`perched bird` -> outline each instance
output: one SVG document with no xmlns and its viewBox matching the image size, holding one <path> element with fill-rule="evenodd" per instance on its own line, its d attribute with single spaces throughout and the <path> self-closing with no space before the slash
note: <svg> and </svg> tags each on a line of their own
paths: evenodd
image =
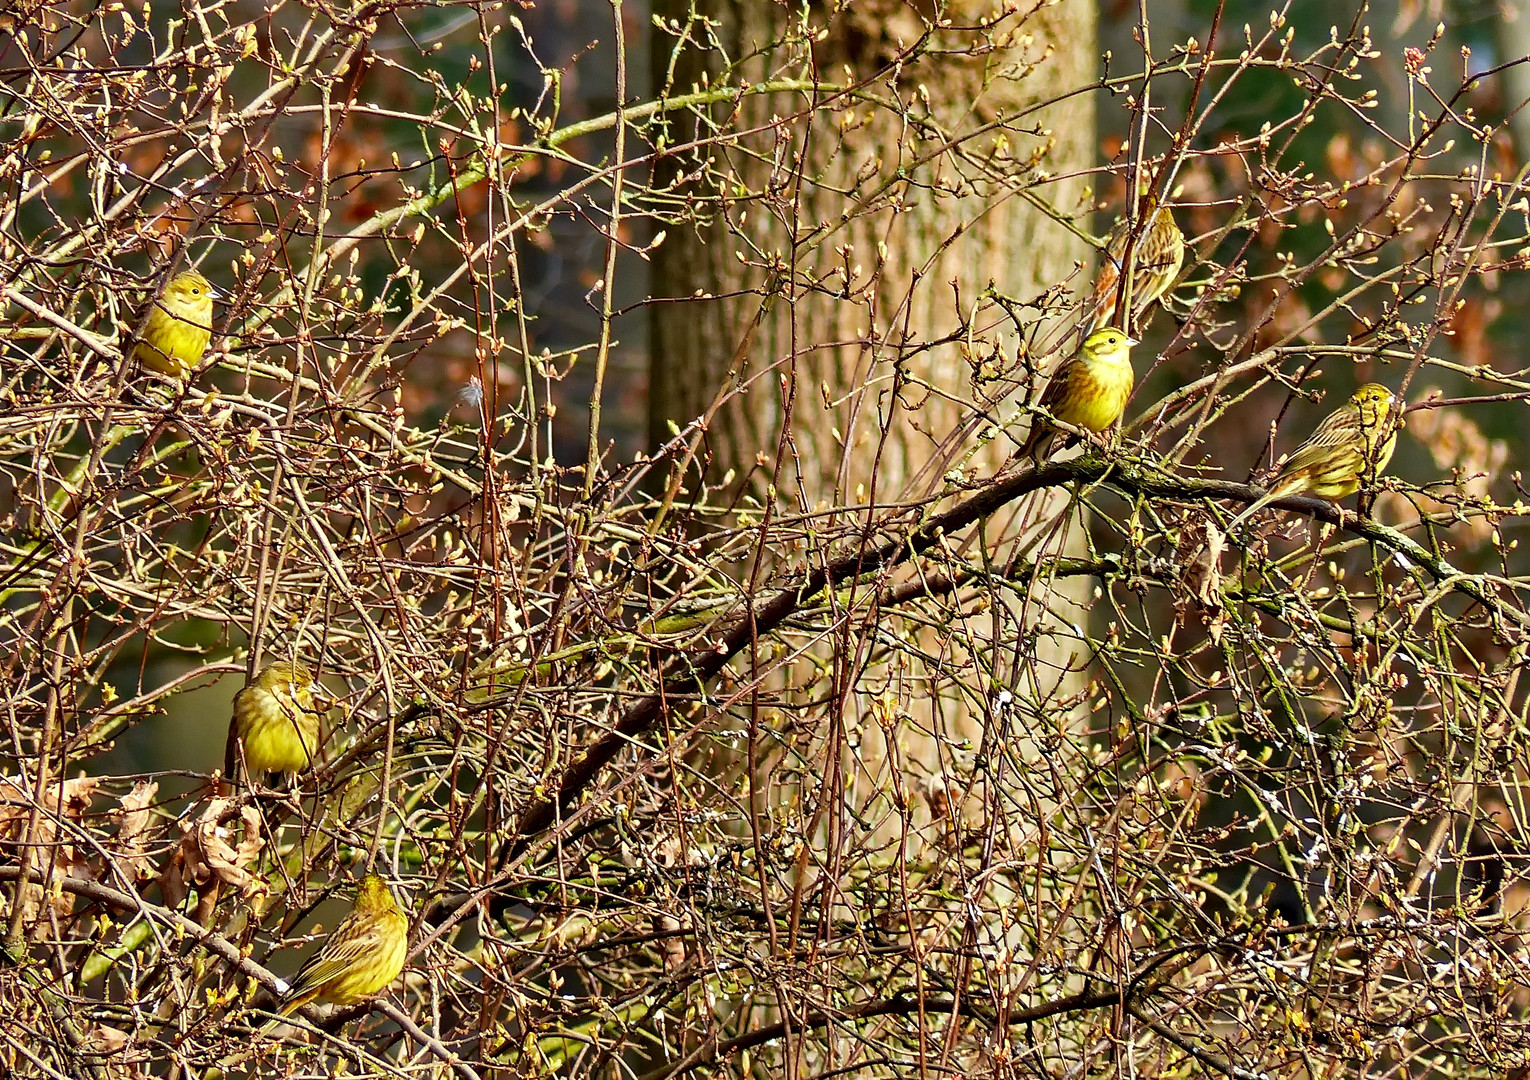
<svg viewBox="0 0 1530 1080">
<path fill-rule="evenodd" d="M 134 358 L 147 368 L 178 378 L 187 378 L 202 361 L 211 335 L 213 303 L 218 294 L 205 278 L 195 270 L 188 270 L 171 280 L 154 302 L 141 338 L 134 348 Z"/>
<path fill-rule="evenodd" d="M 1120 418 L 1134 385 L 1134 374 L 1130 359 L 1130 348 L 1139 343 L 1115 328 L 1103 328 L 1089 334 L 1078 351 L 1055 372 L 1039 403 L 1054 419 L 1071 426 L 1099 433 L 1111 427 Z M 1043 417 L 1038 416 L 1017 456 L 1029 456 L 1039 462 L 1045 455 L 1059 430 Z"/>
<path fill-rule="evenodd" d="M 282 1017 L 313 1001 L 343 1006 L 365 1000 L 387 987 L 402 971 L 406 956 L 409 921 L 382 878 L 369 873 L 360 884 L 353 909 L 296 974 L 283 997 L 279 1011 Z"/>
<path fill-rule="evenodd" d="M 1388 463 L 1394 451 L 1401 421 L 1391 417 L 1395 395 L 1384 385 L 1370 383 L 1360 387 L 1345 404 L 1325 418 L 1306 441 L 1284 460 L 1268 491 L 1234 519 L 1229 530 L 1273 501 L 1303 493 L 1335 501 L 1357 491 L 1363 480 L 1377 477 Z"/>
<path fill-rule="evenodd" d="M 234 778 L 241 757 L 250 774 L 271 772 L 298 773 L 308 766 L 319 741 L 319 714 L 313 699 L 314 675 L 305 665 L 286 661 L 277 661 L 265 667 L 235 695 L 225 754 L 225 777 Z"/>
<path fill-rule="evenodd" d="M 1175 221 L 1170 207 L 1157 204 L 1150 195 L 1143 203 L 1146 225 L 1132 246 L 1131 307 L 1133 324 L 1148 307 L 1167 293 L 1180 272 L 1185 252 L 1184 236 Z M 1127 220 L 1123 219 L 1115 227 L 1107 244 L 1106 258 L 1095 285 L 1093 328 L 1097 329 L 1114 323 L 1119 298 L 1120 280 L 1130 236 Z"/>
</svg>

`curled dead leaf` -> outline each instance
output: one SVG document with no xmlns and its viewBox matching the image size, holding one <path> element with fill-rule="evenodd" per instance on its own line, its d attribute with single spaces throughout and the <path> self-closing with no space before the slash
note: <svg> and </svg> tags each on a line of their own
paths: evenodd
<svg viewBox="0 0 1530 1080">
<path fill-rule="evenodd" d="M 1226 545 L 1226 537 L 1214 522 L 1203 516 L 1189 522 L 1182 533 L 1180 542 L 1183 559 L 1183 580 L 1200 606 L 1209 611 L 1219 611 L 1222 606 L 1222 590 L 1223 576 L 1220 564 Z"/>
<path fill-rule="evenodd" d="M 69 877 L 93 880 L 96 876 L 83 849 L 74 841 L 82 833 L 78 826 L 89 810 L 99 784 L 98 777 L 80 776 L 51 783 L 35 804 L 38 810 L 34 831 L 32 826 L 34 793 L 27 777 L 0 777 L 0 840 L 8 850 L 16 851 L 26 844 L 47 857 L 32 859 L 33 869 L 40 869 L 51 875 L 43 890 L 24 889 L 23 922 L 30 926 L 36 922 L 45 896 L 55 916 L 62 918 L 70 915 L 75 905 L 75 896 L 61 888 L 57 879 Z"/>
<path fill-rule="evenodd" d="M 261 837 L 261 821 L 258 809 L 251 805 L 241 806 L 237 812 L 238 827 L 233 826 L 232 800 L 224 797 L 210 799 L 196 820 L 181 823 L 182 836 L 178 854 L 181 883 L 194 885 L 203 892 L 224 885 L 239 889 L 248 899 L 266 890 L 264 880 L 251 871 L 265 842 Z"/>
<path fill-rule="evenodd" d="M 102 1059 L 105 1066 L 105 1075 L 113 1080 L 127 1080 L 150 1075 L 146 1070 L 138 1067 L 147 1064 L 154 1059 L 147 1049 L 135 1043 L 132 1035 L 128 1032 L 118 1028 L 97 1024 L 82 1033 L 80 1049 L 93 1057 Z"/>
<path fill-rule="evenodd" d="M 146 851 L 155 837 L 149 829 L 154 819 L 152 808 L 158 794 L 158 784 L 141 780 L 122 798 L 117 813 L 119 821 L 115 845 L 118 869 L 129 873 L 138 881 L 144 881 L 152 876 L 152 863 Z"/>
</svg>

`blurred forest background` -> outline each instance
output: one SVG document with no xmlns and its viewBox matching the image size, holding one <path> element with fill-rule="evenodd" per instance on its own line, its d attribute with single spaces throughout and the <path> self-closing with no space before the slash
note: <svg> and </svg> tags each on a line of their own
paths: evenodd
<svg viewBox="0 0 1530 1080">
<path fill-rule="evenodd" d="M 0 20 L 0 1059 L 14 1076 L 929 1076 L 1530 1077 L 1527 637 L 1525 312 L 1530 311 L 1530 7 L 1523 0 L 1241 5 L 1202 0 L 894 0 L 801 4 L 599 0 L 220 4 L 19 0 Z M 1037 467 L 1012 461 L 1048 372 L 1076 347 L 1109 231 L 1139 232 L 1148 195 L 1170 203 L 1189 248 L 1174 292 L 1131 324 L 1138 384 L 1117 443 Z M 1384 382 L 1410 404 L 1388 476 L 1339 511 L 1315 500 L 1225 533 L 1266 469 L 1366 381 Z M 380 1001 L 269 1028 L 270 991 L 337 921 L 367 866 L 387 875 L 412 913 L 410 965 Z M 287 792 L 233 793 L 217 784 L 233 693 L 267 661 L 299 658 L 329 694 L 323 759 Z M 184 384 L 137 370 L 129 346 L 164 281 L 193 264 L 222 292 L 206 367 Z"/>
</svg>

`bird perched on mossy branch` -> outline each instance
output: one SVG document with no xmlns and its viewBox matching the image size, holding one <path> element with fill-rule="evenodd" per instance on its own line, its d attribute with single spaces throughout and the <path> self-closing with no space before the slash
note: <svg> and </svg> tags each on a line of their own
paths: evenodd
<svg viewBox="0 0 1530 1080">
<path fill-rule="evenodd" d="M 313 693 L 315 680 L 311 671 L 301 663 L 278 661 L 266 666 L 235 695 L 225 754 L 225 776 L 233 780 L 241 759 L 250 775 L 272 772 L 291 774 L 300 772 L 307 768 L 319 744 L 320 720 Z"/>
<path fill-rule="evenodd" d="M 1061 423 L 1097 433 L 1104 432 L 1119 420 L 1134 386 L 1134 374 L 1129 351 L 1137 342 L 1115 328 L 1104 328 L 1090 333 L 1077 352 L 1055 372 L 1039 403 L 1041 409 Z M 1069 433 L 1063 433 L 1043 416 L 1037 416 L 1017 457 L 1030 457 L 1039 463 L 1047 454 L 1058 434 L 1067 434 L 1064 445 L 1074 437 Z"/>
<path fill-rule="evenodd" d="M 1184 260 L 1185 241 L 1169 206 L 1161 205 L 1151 196 L 1146 196 L 1142 203 L 1145 226 L 1130 247 L 1132 272 L 1130 277 L 1132 325 L 1136 323 L 1148 307 L 1166 295 L 1178 276 Z M 1114 323 L 1119 301 L 1121 273 L 1125 264 L 1131 233 L 1124 219 L 1116 225 L 1107 243 L 1106 256 L 1095 285 L 1093 329 Z"/>
<path fill-rule="evenodd" d="M 1337 501 L 1357 491 L 1363 482 L 1373 481 L 1387 465 L 1395 449 L 1401 418 L 1393 418 L 1394 394 L 1386 387 L 1375 382 L 1361 386 L 1347 402 L 1324 419 L 1309 438 L 1282 462 L 1269 490 L 1234 519 L 1229 530 L 1273 501 L 1303 493 Z"/>
<path fill-rule="evenodd" d="M 342 1006 L 360 1002 L 382 991 L 401 974 L 407 953 L 408 921 L 382 877 L 369 873 L 360 884 L 352 911 L 297 972 L 282 999 L 279 1014 L 285 1017 L 302 1006 L 315 1001 Z"/>
<path fill-rule="evenodd" d="M 211 337 L 213 305 L 218 293 L 198 271 L 189 270 L 173 278 L 154 301 L 141 337 L 134 349 L 134 357 L 142 365 L 160 373 L 183 379 L 193 373 L 202 360 Z"/>
</svg>

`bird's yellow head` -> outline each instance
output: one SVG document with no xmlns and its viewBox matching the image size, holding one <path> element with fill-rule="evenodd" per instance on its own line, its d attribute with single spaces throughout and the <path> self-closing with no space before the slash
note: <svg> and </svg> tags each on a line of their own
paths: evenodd
<svg viewBox="0 0 1530 1080">
<path fill-rule="evenodd" d="M 271 690 L 293 688 L 300 694 L 311 690 L 315 681 L 313 674 L 304 664 L 287 661 L 276 661 L 263 668 L 257 675 L 255 681 L 262 689 Z"/>
<path fill-rule="evenodd" d="M 316 681 L 312 671 L 302 664 L 288 661 L 277 661 L 263 668 L 255 677 L 254 685 L 271 695 L 287 709 L 311 713 L 318 711 L 314 695 Z"/>
<path fill-rule="evenodd" d="M 1395 396 L 1386 386 L 1376 383 L 1368 383 L 1359 388 L 1350 399 L 1350 404 L 1358 410 L 1364 423 L 1368 425 L 1379 424 L 1391 410 Z"/>
<path fill-rule="evenodd" d="M 1081 348 L 1081 355 L 1085 362 L 1110 364 L 1129 363 L 1130 349 L 1140 342 L 1130 338 L 1121 330 L 1111 327 L 1094 330 L 1085 340 Z"/>
<path fill-rule="evenodd" d="M 355 903 L 355 910 L 360 913 L 378 913 L 399 910 L 396 900 L 383 878 L 375 874 L 367 874 L 358 887 Z"/>
<path fill-rule="evenodd" d="M 1394 404 L 1394 395 L 1386 386 L 1376 383 L 1369 383 L 1360 387 L 1350 399 L 1349 404 L 1358 414 L 1361 429 L 1365 432 L 1367 440 L 1374 440 L 1386 437 L 1395 437 L 1396 429 L 1402 425 L 1400 416 L 1395 425 L 1387 423 Z"/>
<path fill-rule="evenodd" d="M 164 305 L 171 313 L 203 326 L 210 326 L 213 302 L 217 295 L 210 283 L 198 271 L 190 270 L 179 274 L 165 286 L 161 300 Z"/>
</svg>

